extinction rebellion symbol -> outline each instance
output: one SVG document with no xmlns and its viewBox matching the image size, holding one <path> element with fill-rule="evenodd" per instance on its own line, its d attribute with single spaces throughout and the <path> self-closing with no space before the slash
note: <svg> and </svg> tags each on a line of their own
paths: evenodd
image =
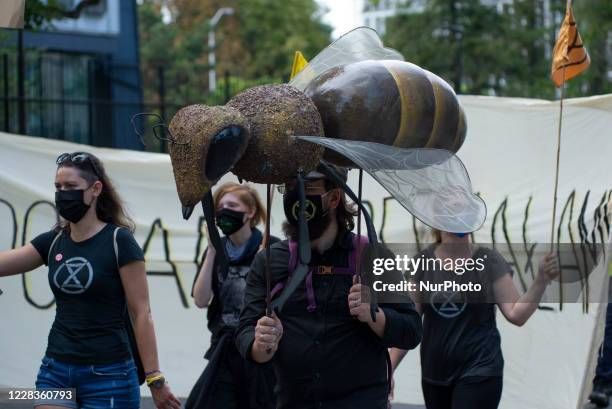
<svg viewBox="0 0 612 409">
<path fill-rule="evenodd" d="M 307 199 L 305 201 L 305 215 L 306 221 L 310 220 L 315 216 L 316 212 L 316 208 L 312 201 L 311 201 Z M 292 213 L 296 221 L 297 219 L 298 221 L 299 202 L 298 200 L 293 206 L 292 209 Z"/>
<path fill-rule="evenodd" d="M 430 301 L 432 307 L 440 316 L 447 318 L 453 318 L 461 314 L 466 309 L 466 299 L 465 294 L 458 292 L 439 291 L 432 294 Z"/>
<path fill-rule="evenodd" d="M 88 289 L 93 279 L 93 270 L 91 265 L 87 259 L 80 257 L 74 257 L 69 259 L 58 267 L 53 277 L 53 281 L 57 288 L 68 294 L 78 294 L 82 293 Z"/>
</svg>

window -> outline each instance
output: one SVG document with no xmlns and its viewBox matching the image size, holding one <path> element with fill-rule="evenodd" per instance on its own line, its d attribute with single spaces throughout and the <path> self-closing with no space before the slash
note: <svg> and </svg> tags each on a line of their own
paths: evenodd
<svg viewBox="0 0 612 409">
<path fill-rule="evenodd" d="M 101 18 L 106 13 L 107 5 L 107 1 L 105 0 L 99 0 L 97 4 L 95 5 L 89 6 L 83 9 L 83 14 L 88 17 L 97 18 Z"/>
<path fill-rule="evenodd" d="M 26 52 L 25 92 L 26 100 L 25 110 L 26 124 L 26 134 L 87 144 L 91 143 L 90 126 L 91 116 L 90 77 L 92 57 L 88 55 L 68 54 L 45 52 Z M 16 54 L 6 54 L 9 72 L 9 102 L 4 101 L 0 106 L 2 112 L 0 121 L 1 129 L 15 133 L 19 132 L 18 115 L 18 103 L 11 98 L 17 96 L 17 75 L 13 73 L 16 68 Z"/>
</svg>

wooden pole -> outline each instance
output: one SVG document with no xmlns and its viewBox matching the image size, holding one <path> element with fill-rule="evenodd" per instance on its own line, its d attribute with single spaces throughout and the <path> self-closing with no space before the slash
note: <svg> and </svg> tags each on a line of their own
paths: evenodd
<svg viewBox="0 0 612 409">
<path fill-rule="evenodd" d="M 558 186 L 559 175 L 560 161 L 561 139 L 562 126 L 563 106 L 563 102 L 565 86 L 565 66 L 563 72 L 561 88 L 560 107 L 560 111 L 558 124 L 557 145 L 556 165 L 555 172 L 555 180 L 553 198 L 553 213 L 551 229 L 551 246 L 550 251 L 553 251 L 555 225 L 556 223 L 556 214 Z"/>
</svg>

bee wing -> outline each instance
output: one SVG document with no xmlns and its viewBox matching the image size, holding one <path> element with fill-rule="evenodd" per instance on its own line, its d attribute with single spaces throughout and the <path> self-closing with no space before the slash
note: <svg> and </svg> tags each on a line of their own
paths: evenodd
<svg viewBox="0 0 612 409">
<path fill-rule="evenodd" d="M 389 48 L 385 48 L 380 38 L 374 29 L 366 27 L 359 27 L 345 34 L 328 46 L 313 58 L 304 69 L 297 74 L 289 83 L 291 85 L 301 90 L 305 90 L 309 83 L 322 73 L 334 67 L 340 66 L 355 62 L 367 60 L 399 60 L 404 61 L 404 57 L 397 51 Z"/>
<path fill-rule="evenodd" d="M 424 223 L 439 230 L 460 233 L 477 231 L 486 219 L 486 206 L 483 200 L 472 192 L 472 187 L 467 170 L 459 158 L 449 150 L 422 148 L 415 149 L 399 148 L 377 143 L 310 136 L 297 136 L 297 138 L 324 146 L 344 156 L 367 172 L 387 190 L 395 199 L 413 215 Z"/>
</svg>

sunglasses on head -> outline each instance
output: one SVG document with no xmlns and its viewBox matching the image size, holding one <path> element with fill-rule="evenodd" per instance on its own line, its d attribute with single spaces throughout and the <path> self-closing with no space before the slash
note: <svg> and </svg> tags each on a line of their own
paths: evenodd
<svg viewBox="0 0 612 409">
<path fill-rule="evenodd" d="M 91 156 L 87 153 L 83 152 L 76 152 L 74 153 L 64 153 L 60 154 L 56 160 L 56 165 L 62 165 L 68 162 L 77 165 L 83 165 L 84 163 L 88 163 L 96 176 L 101 179 L 101 174 L 94 161 Z"/>
</svg>

